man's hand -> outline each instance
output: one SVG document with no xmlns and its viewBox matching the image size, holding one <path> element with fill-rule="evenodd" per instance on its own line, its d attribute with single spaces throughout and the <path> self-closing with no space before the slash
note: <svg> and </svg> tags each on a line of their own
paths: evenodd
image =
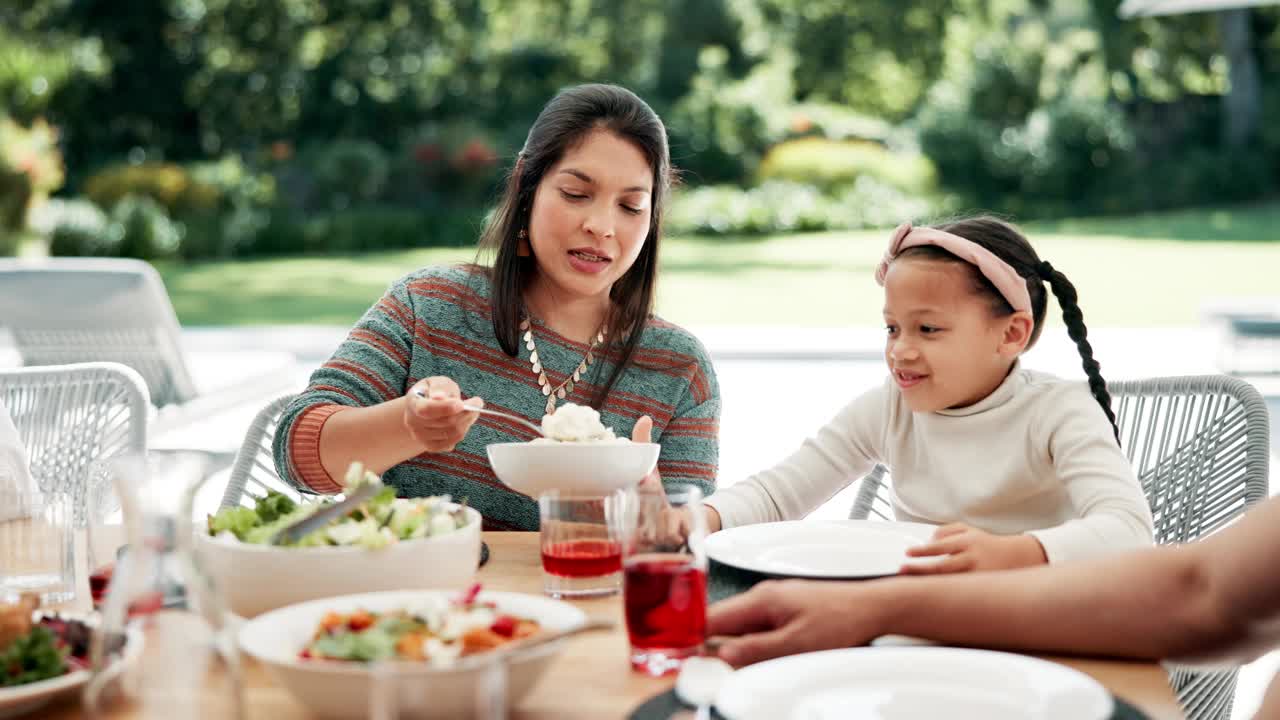
<svg viewBox="0 0 1280 720">
<path fill-rule="evenodd" d="M 888 604 L 877 602 L 875 583 L 839 583 L 793 580 L 763 582 L 744 593 L 715 604 L 708 609 L 708 636 L 731 636 L 719 645 L 718 655 L 727 662 L 738 667 L 789 654 L 862 645 L 882 634 L 882 610 Z"/>
</svg>

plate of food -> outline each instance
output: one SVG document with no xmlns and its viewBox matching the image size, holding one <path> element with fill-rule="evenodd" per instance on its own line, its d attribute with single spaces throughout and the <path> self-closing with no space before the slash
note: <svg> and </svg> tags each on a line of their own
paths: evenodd
<svg viewBox="0 0 1280 720">
<path fill-rule="evenodd" d="M 538 595 L 498 592 L 480 592 L 478 584 L 462 594 L 437 591 L 383 592 L 323 599 L 289 606 L 261 615 L 242 626 L 238 634 L 240 647 L 268 669 L 275 679 L 312 712 L 323 718 L 353 718 L 366 716 L 375 667 L 383 663 L 395 663 L 397 677 L 408 678 L 400 698 L 402 709 L 411 714 L 445 718 L 472 716 L 480 670 L 473 664 L 459 662 L 544 631 L 568 630 L 586 623 L 585 613 L 570 604 Z M 508 703 L 514 705 L 527 693 L 565 643 L 561 640 L 514 651 L 506 658 Z"/>
<path fill-rule="evenodd" d="M 534 498 L 549 490 L 557 490 L 565 493 L 606 495 L 616 490 L 636 485 L 655 468 L 661 447 L 655 443 L 636 443 L 624 437 L 618 437 L 613 430 L 602 423 L 598 412 L 593 408 L 567 403 L 542 419 L 543 437 L 527 442 L 497 443 L 486 446 L 490 463 L 500 481 L 517 491 Z"/>
<path fill-rule="evenodd" d="M 63 694 L 78 691 L 90 679 L 89 645 L 94 622 L 87 616 L 73 613 L 57 613 L 39 610 L 37 595 L 26 595 L 0 601 L 0 718 L 14 718 L 37 710 Z M 132 663 L 136 661 L 142 650 L 141 636 L 132 629 L 125 639 L 123 647 L 110 648 L 116 662 Z"/>
<path fill-rule="evenodd" d="M 196 533 L 195 551 L 234 614 L 246 617 L 301 601 L 360 592 L 400 589 L 464 589 L 472 583 L 480 558 L 482 516 L 474 509 L 445 497 L 397 498 L 394 489 L 387 486 L 350 513 L 284 547 L 270 544 L 277 532 L 333 501 L 328 499 L 297 502 L 275 491 L 257 499 L 253 506 L 228 507 L 209 517 L 206 526 Z M 347 476 L 347 487 L 378 479 L 354 463 Z"/>
</svg>

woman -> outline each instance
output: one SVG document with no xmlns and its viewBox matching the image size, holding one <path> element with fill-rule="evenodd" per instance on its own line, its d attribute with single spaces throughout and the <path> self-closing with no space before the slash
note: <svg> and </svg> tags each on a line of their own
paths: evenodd
<svg viewBox="0 0 1280 720">
<path fill-rule="evenodd" d="M 671 169 L 664 125 L 647 104 L 625 88 L 584 84 L 561 92 L 540 113 L 519 153 L 499 203 L 483 233 L 480 247 L 496 256 L 491 265 L 428 267 L 402 278 L 365 314 L 333 357 L 312 376 L 309 388 L 285 410 L 276 435 L 276 463 L 281 475 L 306 491 L 332 493 L 350 462 L 360 461 L 408 497 L 444 493 L 466 500 L 484 515 L 487 529 L 535 529 L 538 525 L 537 501 L 507 488 L 492 474 L 483 449 L 490 443 L 529 440 L 531 433 L 508 421 L 463 410 L 463 405 L 486 406 L 537 421 L 566 401 L 598 408 L 603 424 L 643 442 L 651 437 L 663 445 L 657 468 L 662 481 L 700 484 L 708 493 L 714 484 L 718 443 L 719 391 L 708 354 L 691 334 L 652 315 L 662 215 L 670 187 Z"/>
</svg>

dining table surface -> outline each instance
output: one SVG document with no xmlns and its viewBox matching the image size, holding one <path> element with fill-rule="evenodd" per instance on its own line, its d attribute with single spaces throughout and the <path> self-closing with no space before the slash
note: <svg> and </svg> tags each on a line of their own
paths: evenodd
<svg viewBox="0 0 1280 720">
<path fill-rule="evenodd" d="M 510 717 L 522 720 L 579 718 L 586 719 L 626 718 L 642 703 L 673 688 L 675 676 L 651 677 L 631 670 L 621 595 L 569 601 L 591 618 L 614 621 L 613 629 L 570 638 L 530 693 L 511 709 Z M 1146 714 L 1150 720 L 1185 720 L 1169 684 L 1167 671 L 1157 662 L 1035 655 L 1083 672 L 1094 678 L 1116 696 Z M 478 572 L 477 580 L 488 590 L 541 594 L 543 585 L 539 540 L 537 532 L 484 532 L 483 537 L 492 557 Z M 301 720 L 314 717 L 282 687 L 276 683 L 263 666 L 242 653 L 245 675 L 245 704 L 251 720 Z M 64 696 L 32 716 L 50 720 L 70 720 L 83 717 L 77 693 Z M 88 610 L 88 588 L 83 583 L 77 598 L 64 609 Z M 108 716 L 112 720 L 132 720 L 140 716 L 123 706 Z"/>
</svg>

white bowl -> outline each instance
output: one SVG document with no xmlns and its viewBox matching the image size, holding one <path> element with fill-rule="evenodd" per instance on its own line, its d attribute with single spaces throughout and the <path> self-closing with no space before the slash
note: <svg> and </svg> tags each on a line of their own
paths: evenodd
<svg viewBox="0 0 1280 720">
<path fill-rule="evenodd" d="M 195 548 L 199 564 L 212 578 L 219 593 L 225 598 L 232 613 L 248 618 L 298 602 L 359 592 L 426 589 L 462 590 L 472 582 L 478 567 L 481 541 L 481 515 L 472 508 L 466 508 L 467 525 L 448 533 L 423 539 L 400 541 L 383 548 L 333 547 L 284 548 L 225 540 L 198 533 Z"/>
<path fill-rule="evenodd" d="M 370 667 L 363 664 L 298 659 L 299 652 L 310 642 L 321 619 L 330 611 L 342 613 L 362 609 L 378 612 L 417 606 L 441 597 L 454 597 L 452 592 L 408 591 L 353 595 L 308 602 L 272 611 L 246 623 L 237 635 L 242 649 L 266 667 L 273 677 L 314 714 L 323 718 L 362 718 L 367 716 L 372 682 Z M 419 717 L 446 718 L 473 717 L 479 669 L 461 670 L 436 669 L 426 665 L 397 664 L 398 696 L 404 712 Z M 587 616 L 573 605 L 537 595 L 500 592 L 481 592 L 479 600 L 495 602 L 499 611 L 534 620 L 549 630 L 569 629 L 584 624 Z M 527 693 L 568 639 L 514 652 L 508 660 L 508 707 L 514 707 Z"/>
<path fill-rule="evenodd" d="M 535 499 L 548 489 L 569 493 L 604 496 L 616 490 L 636 485 L 655 468 L 661 445 L 650 443 L 582 444 L 569 443 L 543 444 L 519 443 L 499 443 L 487 446 L 488 457 L 497 477 L 508 486 Z"/>
<path fill-rule="evenodd" d="M 80 691 L 92 676 L 91 670 L 81 669 L 53 678 L 8 688 L 0 688 L 0 719 L 15 718 L 32 712 L 43 707 L 62 695 Z M 111 672 L 118 673 L 134 666 L 141 656 L 144 644 L 141 628 L 133 626 L 126 631 L 124 653 L 112 668 Z M 36 616 L 48 615 L 83 621 L 96 630 L 97 618 L 83 613 L 45 611 L 37 610 Z"/>
</svg>

